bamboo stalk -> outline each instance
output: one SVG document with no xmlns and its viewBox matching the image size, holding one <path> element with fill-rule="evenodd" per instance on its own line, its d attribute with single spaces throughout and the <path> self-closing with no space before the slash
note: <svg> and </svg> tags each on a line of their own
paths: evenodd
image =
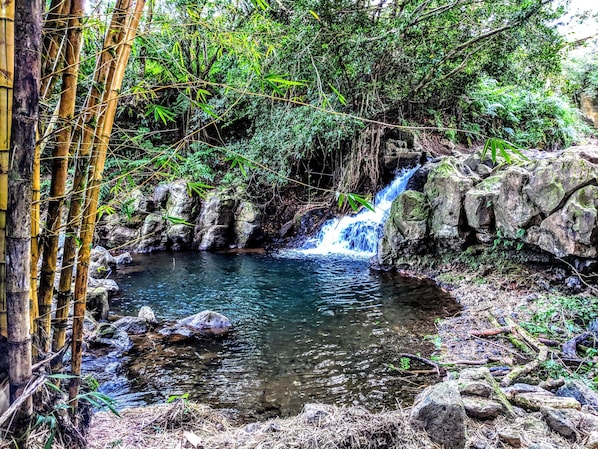
<svg viewBox="0 0 598 449">
<path fill-rule="evenodd" d="M 41 198 L 40 194 L 41 174 L 41 154 L 56 123 L 61 102 L 57 102 L 56 107 L 47 126 L 41 119 L 38 123 L 38 133 L 44 137 L 37 139 L 34 157 L 32 179 L 32 202 L 31 221 L 32 225 L 31 246 L 31 283 L 30 296 L 31 332 L 34 337 L 33 352 L 34 357 L 38 356 L 37 352 L 40 345 L 43 346 L 43 342 L 39 342 L 38 322 L 39 318 L 38 297 L 38 265 L 40 257 L 40 248 Z M 43 30 L 44 32 L 42 70 L 40 98 L 42 102 L 48 101 L 49 93 L 58 75 L 56 69 L 60 62 L 61 47 L 64 40 L 60 35 L 65 36 L 67 31 L 66 23 L 68 19 L 67 13 L 70 9 L 70 0 L 52 0 L 45 17 Z"/>
<path fill-rule="evenodd" d="M 42 77 L 40 90 L 42 98 L 47 98 L 53 84 L 56 79 L 55 75 L 61 61 L 62 45 L 67 31 L 68 13 L 70 9 L 71 0 L 52 0 L 48 9 L 45 19 L 43 49 Z"/>
<path fill-rule="evenodd" d="M 48 352 L 50 348 L 51 315 L 57 260 L 59 237 L 61 226 L 61 210 L 64 203 L 64 196 L 66 189 L 69 150 L 71 146 L 72 120 L 75 109 L 81 45 L 81 20 L 83 16 L 84 0 L 72 0 L 69 16 L 65 60 L 66 65 L 62 78 L 62 91 L 58 115 L 61 126 L 56 137 L 56 143 L 52 156 L 52 174 L 48 210 L 43 242 L 43 257 L 40 275 L 39 296 L 39 321 L 38 334 L 40 346 L 44 352 Z"/>
<path fill-rule="evenodd" d="M 129 21 L 128 25 L 125 29 L 125 38 L 118 50 L 118 58 L 113 79 L 108 92 L 107 107 L 103 125 L 96 134 L 96 142 L 90 165 L 90 172 L 88 182 L 88 188 L 82 220 L 80 237 L 82 244 L 79 250 L 74 293 L 73 332 L 72 358 L 71 367 L 73 377 L 69 386 L 69 397 L 72 408 L 76 410 L 77 406 L 77 396 L 79 391 L 82 350 L 83 321 L 86 308 L 86 299 L 89 263 L 97 212 L 99 192 L 111 133 L 114 121 L 119 94 L 131 50 L 132 43 L 144 8 L 145 0 L 137 0 Z"/>
<path fill-rule="evenodd" d="M 41 61 L 41 29 L 42 15 L 41 0 L 16 0 L 15 5 L 15 41 L 20 45 L 15 61 L 12 126 L 8 189 L 7 230 L 6 246 L 7 260 L 6 280 L 7 294 L 8 341 L 10 395 L 10 402 L 14 404 L 24 392 L 31 378 L 31 346 L 29 301 L 31 250 L 31 182 L 33 155 L 35 150 L 37 123 L 39 116 L 39 96 Z M 29 397 L 21 407 L 20 414 L 24 419 L 32 415 L 32 401 Z"/>
<path fill-rule="evenodd" d="M 57 298 L 56 313 L 52 345 L 53 351 L 60 351 L 65 344 L 66 328 L 70 304 L 72 283 L 76 253 L 78 244 L 77 237 L 81 215 L 83 195 L 87 179 L 87 173 L 93 140 L 97 125 L 101 120 L 102 113 L 105 103 L 103 97 L 107 91 L 107 87 L 113 78 L 114 66 L 112 62 L 116 57 L 116 48 L 126 36 L 123 32 L 125 15 L 121 13 L 130 8 L 131 0 L 119 0 L 115 6 L 115 12 L 112 16 L 111 22 L 107 32 L 102 50 L 98 58 L 91 90 L 81 115 L 81 119 L 78 125 L 78 131 L 83 130 L 75 165 L 75 172 L 65 233 L 65 239 Z M 58 359 L 54 365 L 54 369 L 59 369 L 60 362 Z"/>
<path fill-rule="evenodd" d="M 12 115 L 14 55 L 14 1 L 10 0 L 0 3 L 0 134 L 0 335 L 7 337 L 6 273 L 6 216 L 8 196 L 8 176 L 9 154 Z"/>
</svg>

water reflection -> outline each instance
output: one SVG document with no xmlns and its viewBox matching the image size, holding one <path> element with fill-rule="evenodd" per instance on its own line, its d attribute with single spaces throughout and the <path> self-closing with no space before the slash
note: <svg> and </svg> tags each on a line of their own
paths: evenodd
<svg viewBox="0 0 598 449">
<path fill-rule="evenodd" d="M 115 364 L 109 356 L 88 360 L 87 367 L 108 382 L 102 388 L 118 398 L 122 405 L 137 405 L 164 401 L 171 395 L 189 394 L 190 398 L 219 407 L 239 410 L 242 416 L 251 419 L 276 415 L 283 416 L 298 412 L 304 403 L 317 401 L 348 405 L 359 404 L 373 410 L 394 406 L 404 386 L 399 376 L 387 367 L 388 362 L 398 364 L 396 353 L 405 352 L 429 352 L 422 336 L 434 333 L 433 320 L 454 310 L 453 302 L 432 284 L 406 279 L 395 274 L 371 272 L 364 260 L 301 258 L 261 255 L 229 255 L 198 253 L 165 253 L 135 256 L 135 265 L 120 273 L 118 281 L 123 294 L 112 303 L 114 313 L 136 315 L 141 306 L 149 305 L 160 319 L 174 320 L 209 308 L 230 317 L 235 329 L 228 337 L 218 340 L 206 339 L 183 345 L 167 345 L 156 335 L 137 337 L 135 347 L 124 357 L 124 365 Z"/>
</svg>

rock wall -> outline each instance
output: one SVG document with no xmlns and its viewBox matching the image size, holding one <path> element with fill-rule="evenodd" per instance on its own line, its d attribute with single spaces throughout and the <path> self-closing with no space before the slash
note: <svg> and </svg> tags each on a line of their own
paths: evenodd
<svg viewBox="0 0 598 449">
<path fill-rule="evenodd" d="M 210 192 L 205 198 L 201 198 L 189 188 L 185 181 L 180 180 L 168 184 L 157 186 L 150 195 L 145 195 L 139 190 L 135 190 L 120 201 L 124 205 L 120 212 L 103 217 L 98 224 L 96 234 L 96 243 L 107 248 L 140 252 L 149 252 L 168 249 L 196 249 L 214 251 L 232 248 L 248 248 L 261 245 L 263 237 L 261 222 L 261 212 L 256 205 L 239 199 L 233 192 L 221 190 Z"/>
<path fill-rule="evenodd" d="M 391 266 L 405 253 L 426 253 L 442 248 L 460 249 L 471 244 L 489 244 L 498 240 L 511 242 L 514 247 L 527 244 L 558 257 L 575 257 L 583 259 L 595 259 L 598 255 L 598 146 L 571 147 L 573 148 L 522 163 L 493 165 L 490 160 L 481 161 L 479 155 L 448 157 L 425 168 L 430 170 L 422 192 L 406 191 L 394 201 L 379 247 L 378 264 Z"/>
</svg>

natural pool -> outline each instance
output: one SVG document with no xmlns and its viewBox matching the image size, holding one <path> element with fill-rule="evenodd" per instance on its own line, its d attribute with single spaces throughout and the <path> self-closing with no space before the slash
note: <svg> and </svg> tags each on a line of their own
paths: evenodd
<svg viewBox="0 0 598 449">
<path fill-rule="evenodd" d="M 204 339 L 188 344 L 165 344 L 157 334 L 136 339 L 136 346 L 121 358 L 123 365 L 107 356 L 96 360 L 89 358 L 87 365 L 104 383 L 102 389 L 119 400 L 121 406 L 162 402 L 174 395 L 188 394 L 191 399 L 217 407 L 237 410 L 244 419 L 295 414 L 308 402 L 322 402 L 343 405 L 361 405 L 373 411 L 393 407 L 398 400 L 412 397 L 429 379 L 400 375 L 388 367 L 389 363 L 399 365 L 398 354 L 402 352 L 429 354 L 433 347 L 424 337 L 435 333 L 434 320 L 456 311 L 455 302 L 433 284 L 403 277 L 396 274 L 371 271 L 366 260 L 324 257 L 308 257 L 291 253 L 275 255 L 253 254 L 216 254 L 193 252 L 134 255 L 134 265 L 119 271 L 117 279 L 123 293 L 112 301 L 112 312 L 121 315 L 136 315 L 141 306 L 149 305 L 161 320 L 174 320 L 208 309 L 222 313 L 231 319 L 235 328 L 226 338 Z"/>
</svg>

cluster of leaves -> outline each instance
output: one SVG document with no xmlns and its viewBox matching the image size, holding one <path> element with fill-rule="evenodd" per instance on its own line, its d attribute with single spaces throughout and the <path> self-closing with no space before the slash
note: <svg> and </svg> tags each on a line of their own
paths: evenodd
<svg viewBox="0 0 598 449">
<path fill-rule="evenodd" d="M 587 126 L 580 120 L 579 111 L 564 98 L 544 88 L 534 88 L 511 85 L 500 85 L 495 79 L 483 78 L 462 100 L 461 106 L 468 121 L 464 126 L 470 130 L 508 140 L 517 146 L 527 148 L 531 147 L 542 148 L 566 147 L 588 132 Z"/>
<path fill-rule="evenodd" d="M 293 177 L 308 183 L 309 160 L 320 159 L 314 171 L 326 172 L 331 190 L 337 190 L 335 171 L 349 154 L 363 123 L 354 117 L 377 120 L 422 123 L 459 128 L 507 140 L 518 146 L 551 147 L 571 143 L 579 131 L 573 110 L 561 100 L 542 90 L 547 77 L 559 72 L 563 41 L 550 23 L 564 11 L 554 10 L 545 1 L 505 2 L 500 0 L 440 2 L 419 0 L 411 2 L 389 1 L 372 3 L 349 0 L 279 0 L 275 1 L 155 0 L 152 15 L 142 25 L 122 95 L 121 117 L 139 129 L 139 146 L 147 151 L 132 158 L 130 147 L 116 154 L 126 161 L 123 170 L 141 164 L 204 182 L 246 178 L 249 170 L 262 185 L 280 186 Z M 86 40 L 89 49 L 98 45 L 93 33 Z M 170 132 L 164 140 L 156 131 Z M 451 138 L 463 136 L 451 131 Z M 144 128 L 153 132 L 148 138 Z"/>
<path fill-rule="evenodd" d="M 561 342 L 567 341 L 589 330 L 594 333 L 596 332 L 596 324 L 598 317 L 598 306 L 592 297 L 579 295 L 569 296 L 551 295 L 538 303 L 535 311 L 527 322 L 522 323 L 523 327 L 533 334 Z M 549 375 L 557 377 L 578 378 L 595 382 L 598 373 L 595 369 L 598 351 L 595 347 L 586 347 L 580 354 L 582 358 L 576 369 L 570 370 L 561 362 L 557 360 L 549 360 L 543 364 Z"/>
</svg>

